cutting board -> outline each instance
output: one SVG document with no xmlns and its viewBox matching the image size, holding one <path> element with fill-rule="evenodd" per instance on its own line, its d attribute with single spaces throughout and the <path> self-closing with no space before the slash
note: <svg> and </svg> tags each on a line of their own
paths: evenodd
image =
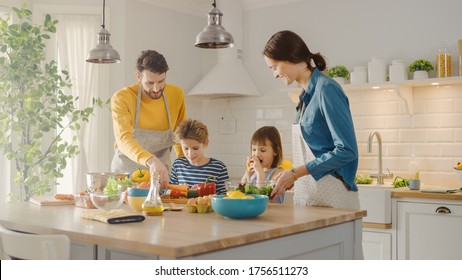
<svg viewBox="0 0 462 280">
<path fill-rule="evenodd" d="M 31 203 L 43 206 L 49 206 L 68 205 L 74 205 L 74 200 L 58 200 L 53 197 L 33 197 L 28 201 L 31 202 Z"/>
<path fill-rule="evenodd" d="M 187 204 L 187 203 L 189 199 L 187 198 L 179 198 L 173 199 L 161 198 L 162 202 L 164 203 L 168 203 L 183 204 Z"/>
<path fill-rule="evenodd" d="M 462 188 L 425 188 L 420 190 L 421 192 L 434 193 L 454 193 L 460 191 Z"/>
</svg>

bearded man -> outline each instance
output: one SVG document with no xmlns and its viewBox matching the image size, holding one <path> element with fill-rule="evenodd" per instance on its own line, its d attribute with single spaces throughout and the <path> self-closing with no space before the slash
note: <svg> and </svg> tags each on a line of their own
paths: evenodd
<svg viewBox="0 0 462 280">
<path fill-rule="evenodd" d="M 136 74 L 137 83 L 123 88 L 114 94 L 111 100 L 112 115 L 115 140 L 115 152 L 111 166 L 112 172 L 121 173 L 130 173 L 139 168 L 148 169 L 152 168 L 159 173 L 159 180 L 162 187 L 167 187 L 171 160 L 170 153 L 173 146 L 178 157 L 183 156 L 181 146 L 173 141 L 173 132 L 180 122 L 187 118 L 184 96 L 184 92 L 180 87 L 166 83 L 166 78 L 169 67 L 163 55 L 153 50 L 144 50 L 137 59 Z"/>
</svg>

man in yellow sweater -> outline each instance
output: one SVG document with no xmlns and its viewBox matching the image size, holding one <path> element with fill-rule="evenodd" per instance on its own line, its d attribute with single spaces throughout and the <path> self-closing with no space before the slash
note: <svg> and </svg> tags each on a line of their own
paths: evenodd
<svg viewBox="0 0 462 280">
<path fill-rule="evenodd" d="M 173 141 L 173 132 L 179 123 L 187 118 L 183 90 L 179 87 L 166 83 L 166 74 L 169 68 L 163 55 L 153 50 L 146 50 L 141 53 L 137 60 L 137 67 L 136 76 L 138 83 L 123 88 L 114 94 L 111 100 L 113 127 L 115 138 L 115 152 L 111 166 L 112 172 L 121 173 L 130 173 L 139 168 L 147 169 L 152 167 L 159 172 L 161 186 L 166 187 L 168 183 L 170 164 L 170 153 L 173 146 L 177 156 L 184 156 L 181 147 Z"/>
</svg>

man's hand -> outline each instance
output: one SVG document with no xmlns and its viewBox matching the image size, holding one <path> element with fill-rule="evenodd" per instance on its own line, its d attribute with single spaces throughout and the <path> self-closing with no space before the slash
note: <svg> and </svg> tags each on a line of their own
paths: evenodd
<svg viewBox="0 0 462 280">
<path fill-rule="evenodd" d="M 157 171 L 159 174 L 159 181 L 161 188 L 168 188 L 169 177 L 168 170 L 164 164 L 157 158 L 157 157 L 153 156 L 146 161 L 146 165 L 153 171 Z M 150 175 L 153 176 L 153 174 Z"/>
</svg>

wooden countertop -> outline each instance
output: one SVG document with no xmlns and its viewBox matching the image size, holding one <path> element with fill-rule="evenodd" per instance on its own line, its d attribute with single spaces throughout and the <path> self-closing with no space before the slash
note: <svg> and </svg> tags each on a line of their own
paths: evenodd
<svg viewBox="0 0 462 280">
<path fill-rule="evenodd" d="M 438 199 L 449 200 L 462 200 L 462 191 L 457 192 L 453 193 L 435 193 L 423 192 L 419 190 L 411 190 L 407 187 L 403 187 L 403 188 L 392 189 L 391 194 L 393 198 L 405 197 L 412 198 Z M 456 189 L 454 188 L 438 186 L 425 186 L 421 188 L 423 189 L 427 188 L 450 189 Z"/>
<path fill-rule="evenodd" d="M 147 217 L 145 221 L 139 223 L 119 224 L 109 224 L 81 218 L 80 214 L 84 209 L 72 206 L 40 206 L 29 203 L 9 203 L 0 206 L 0 223 L 8 228 L 26 232 L 46 234 L 53 233 L 63 233 L 69 236 L 71 240 L 141 253 L 176 258 L 191 256 L 269 239 L 322 228 L 329 226 L 360 219 L 366 215 L 366 210 L 359 210 L 271 204 L 263 214 L 253 219 L 243 220 L 226 219 L 215 213 L 202 214 L 190 213 L 185 210 L 177 212 L 166 211 L 163 216 Z M 133 212 L 128 206 L 124 205 L 125 210 Z"/>
</svg>

